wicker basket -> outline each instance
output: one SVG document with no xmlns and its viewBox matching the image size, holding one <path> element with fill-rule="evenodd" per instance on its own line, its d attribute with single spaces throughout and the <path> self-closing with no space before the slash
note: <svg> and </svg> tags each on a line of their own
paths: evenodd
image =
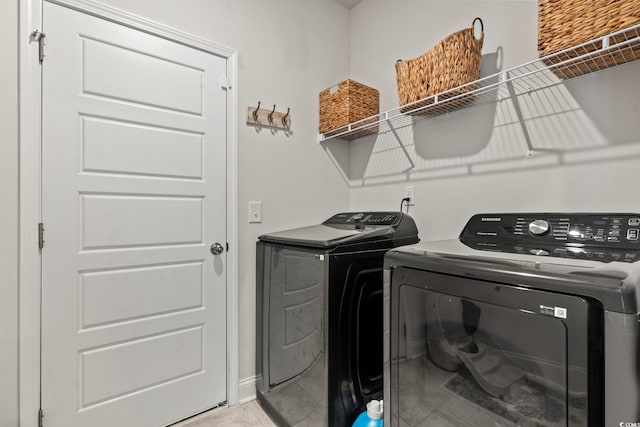
<svg viewBox="0 0 640 427">
<path fill-rule="evenodd" d="M 395 63 L 399 102 L 400 106 L 411 105 L 401 108 L 401 112 L 418 115 L 429 115 L 434 113 L 428 108 L 413 113 L 416 108 L 423 107 L 433 103 L 433 98 L 425 99 L 437 94 L 447 91 L 440 99 L 448 98 L 475 90 L 475 85 L 466 84 L 479 79 L 480 72 L 484 31 L 481 18 L 476 18 L 470 27 L 456 32 L 443 39 L 428 52 L 414 59 L 408 60 L 399 60 Z M 474 25 L 477 20 L 481 24 L 481 33 L 479 38 L 474 37 Z M 471 102 L 474 97 L 470 96 L 460 100 L 463 105 Z M 467 85 L 453 91 L 449 90 L 461 85 Z"/>
<path fill-rule="evenodd" d="M 353 80 L 348 79 L 320 92 L 319 96 L 320 108 L 319 131 L 324 134 L 339 133 L 346 131 L 346 125 L 357 122 L 356 127 L 378 122 L 375 117 L 368 121 L 364 119 L 375 116 L 379 113 L 379 92 L 375 89 Z M 374 124 L 356 132 L 341 137 L 345 139 L 353 139 L 378 132 L 378 124 Z"/>
<path fill-rule="evenodd" d="M 559 52 L 640 23 L 640 2 L 636 0 L 538 0 L 538 52 L 540 57 L 545 57 L 545 64 L 551 67 L 555 74 L 562 78 L 570 78 L 631 60 L 640 53 L 640 46 L 633 47 L 627 51 L 613 52 L 594 61 L 580 61 L 570 62 L 558 67 L 553 65 L 571 58 L 601 48 L 601 43 L 588 44 L 569 54 L 553 55 Z M 623 40 L 625 36 L 621 34 L 619 42 Z"/>
</svg>

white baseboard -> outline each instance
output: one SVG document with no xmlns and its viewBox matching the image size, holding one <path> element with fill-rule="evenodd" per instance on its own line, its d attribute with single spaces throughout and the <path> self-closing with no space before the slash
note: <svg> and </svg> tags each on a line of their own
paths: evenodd
<svg viewBox="0 0 640 427">
<path fill-rule="evenodd" d="M 256 399 L 256 376 L 252 376 L 239 381 L 239 388 L 238 403 L 241 404 L 247 403 L 251 401 Z"/>
</svg>

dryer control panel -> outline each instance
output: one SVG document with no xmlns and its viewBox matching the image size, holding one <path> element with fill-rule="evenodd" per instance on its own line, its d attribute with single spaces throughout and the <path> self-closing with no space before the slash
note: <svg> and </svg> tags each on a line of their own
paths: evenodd
<svg viewBox="0 0 640 427">
<path fill-rule="evenodd" d="M 461 239 L 513 241 L 562 245 L 572 243 L 585 246 L 640 249 L 640 214 L 602 213 L 579 214 L 575 213 L 528 213 L 526 214 L 481 214 L 473 216 L 469 221 L 460 235 Z"/>
<path fill-rule="evenodd" d="M 327 220 L 322 224 L 341 225 L 339 224 L 346 225 L 360 224 L 369 226 L 376 225 L 385 225 L 383 226 L 398 225 L 403 214 L 399 212 L 350 212 L 348 213 L 338 213 Z"/>
</svg>

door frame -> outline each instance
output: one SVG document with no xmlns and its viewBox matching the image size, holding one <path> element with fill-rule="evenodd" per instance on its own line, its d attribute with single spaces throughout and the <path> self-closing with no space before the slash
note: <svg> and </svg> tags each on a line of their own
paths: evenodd
<svg viewBox="0 0 640 427">
<path fill-rule="evenodd" d="M 237 405 L 239 390 L 238 311 L 238 136 L 238 51 L 222 45 L 184 32 L 131 13 L 91 0 L 20 0 L 19 23 L 19 115 L 20 143 L 19 206 L 20 217 L 19 236 L 19 408 L 20 426 L 25 427 L 37 426 L 40 406 L 41 372 L 41 286 L 42 282 L 41 255 L 38 246 L 38 223 L 42 222 L 41 211 L 41 141 L 42 77 L 38 54 L 38 44 L 31 33 L 42 28 L 43 1 L 47 1 L 212 54 L 225 58 L 227 62 L 227 134 L 227 240 L 229 244 L 227 255 L 227 320 L 226 325 L 227 347 L 227 401 L 229 405 Z"/>
</svg>

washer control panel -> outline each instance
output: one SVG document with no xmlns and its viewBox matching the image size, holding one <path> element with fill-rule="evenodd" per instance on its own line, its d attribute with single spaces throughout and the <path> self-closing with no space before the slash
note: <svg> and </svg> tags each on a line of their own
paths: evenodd
<svg viewBox="0 0 640 427">
<path fill-rule="evenodd" d="M 570 224 L 567 234 L 567 241 L 587 242 L 594 241 L 600 243 L 617 243 L 626 242 L 633 243 L 639 241 L 640 233 L 640 216 L 606 216 L 584 221 L 576 221 Z"/>
<path fill-rule="evenodd" d="M 530 214 L 486 214 L 476 215 L 469 220 L 460 237 L 474 239 L 531 242 L 561 245 L 571 243 L 580 244 L 580 246 L 631 247 L 635 249 L 640 247 L 640 214 L 619 214 L 615 213 L 579 214 L 545 213 L 532 213 Z"/>
</svg>

